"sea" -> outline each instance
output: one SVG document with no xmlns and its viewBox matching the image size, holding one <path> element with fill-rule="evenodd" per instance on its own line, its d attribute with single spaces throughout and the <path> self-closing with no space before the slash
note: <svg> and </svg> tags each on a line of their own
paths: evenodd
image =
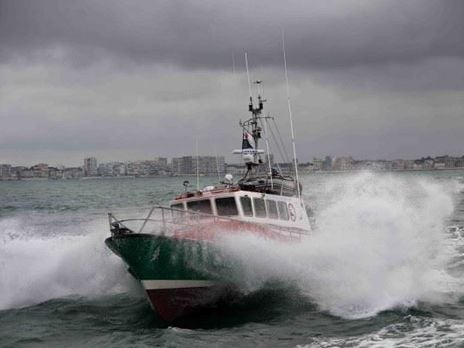
<svg viewBox="0 0 464 348">
<path fill-rule="evenodd" d="M 464 170 L 444 171 L 383 173 L 367 172 L 305 174 L 301 176 L 304 198 L 312 210 L 314 229 L 310 237 L 295 245 L 285 245 L 238 235 L 224 245 L 247 265 L 243 273 L 244 296 L 213 316 L 200 316 L 183 325 L 169 326 L 160 321 L 152 311 L 141 287 L 128 272 L 124 263 L 105 246 L 104 241 L 109 235 L 107 212 L 119 217 L 144 217 L 152 205 L 166 205 L 173 196 L 184 190 L 182 177 L 129 178 L 41 181 L 0 181 L 0 347 L 351 347 L 464 347 Z M 217 184 L 218 177 L 200 177 L 201 185 Z"/>
</svg>

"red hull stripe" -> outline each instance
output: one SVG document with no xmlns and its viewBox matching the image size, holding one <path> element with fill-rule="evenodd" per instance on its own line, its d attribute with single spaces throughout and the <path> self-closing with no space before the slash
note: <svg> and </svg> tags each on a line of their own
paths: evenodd
<svg viewBox="0 0 464 348">
<path fill-rule="evenodd" d="M 206 280 L 142 280 L 142 285 L 146 290 L 167 289 L 193 288 L 198 288 L 209 287 L 219 285 L 219 282 L 212 281 Z"/>
</svg>

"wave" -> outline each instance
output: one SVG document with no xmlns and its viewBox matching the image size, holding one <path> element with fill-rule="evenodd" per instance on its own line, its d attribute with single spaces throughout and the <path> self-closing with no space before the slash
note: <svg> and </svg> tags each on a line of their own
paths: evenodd
<svg viewBox="0 0 464 348">
<path fill-rule="evenodd" d="M 449 234 L 446 228 L 446 221 L 453 212 L 456 187 L 454 183 L 437 181 L 414 176 L 407 177 L 391 174 L 387 175 L 366 172 L 358 174 L 334 177 L 325 183 L 325 202 L 316 214 L 317 227 L 312 236 L 295 245 L 284 245 L 248 236 L 226 240 L 223 246 L 230 255 L 242 261 L 246 266 L 242 286 L 254 289 L 270 278 L 283 279 L 294 283 L 322 310 L 344 318 L 359 318 L 368 317 L 389 309 L 414 306 L 420 301 L 450 301 L 450 295 L 459 292 L 461 282 L 451 276 L 446 270 L 448 261 L 456 254 L 449 249 Z"/>
<path fill-rule="evenodd" d="M 79 226 L 68 225 L 63 231 L 63 235 L 53 233 L 46 235 L 44 231 L 36 231 L 36 226 L 27 228 L 24 219 L 16 217 L 0 220 L 0 228 L 2 235 L 0 242 L 0 294 L 0 310 L 22 307 L 42 302 L 51 299 L 75 295 L 91 297 L 124 292 L 131 292 L 136 287 L 135 283 L 127 272 L 121 261 L 106 248 L 103 242 L 106 236 L 107 226 L 95 221 Z M 82 232 L 86 231 L 85 235 L 72 235 L 70 229 Z"/>
</svg>

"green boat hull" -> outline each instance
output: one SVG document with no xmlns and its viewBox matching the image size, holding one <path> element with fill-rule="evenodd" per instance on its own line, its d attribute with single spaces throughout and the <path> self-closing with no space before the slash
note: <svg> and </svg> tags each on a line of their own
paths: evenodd
<svg viewBox="0 0 464 348">
<path fill-rule="evenodd" d="M 180 279 L 197 280 L 230 281 L 231 271 L 235 265 L 232 261 L 227 259 L 222 251 L 212 243 L 208 241 L 190 240 L 147 234 L 138 234 L 134 233 L 110 237 L 106 239 L 105 243 L 114 253 L 121 257 L 129 267 L 132 274 L 139 280 L 155 279 L 176 280 Z"/>
<path fill-rule="evenodd" d="M 106 239 L 105 244 L 128 265 L 130 273 L 141 282 L 145 289 L 151 304 L 157 314 L 166 321 L 171 322 L 180 317 L 190 313 L 198 308 L 211 306 L 238 291 L 234 284 L 240 268 L 238 263 L 226 257 L 222 251 L 210 241 L 194 240 L 176 238 L 159 235 L 128 233 L 113 236 Z"/>
</svg>

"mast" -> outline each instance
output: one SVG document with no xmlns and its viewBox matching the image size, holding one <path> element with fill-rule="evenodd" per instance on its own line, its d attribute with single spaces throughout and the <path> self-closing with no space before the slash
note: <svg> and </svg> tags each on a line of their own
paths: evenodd
<svg viewBox="0 0 464 348">
<path fill-rule="evenodd" d="M 258 92 L 258 105 L 255 107 L 252 92 L 250 74 L 248 66 L 248 59 L 246 51 L 245 54 L 245 61 L 247 73 L 249 92 L 249 100 L 248 111 L 252 114 L 250 119 L 243 122 L 240 120 L 240 125 L 243 130 L 242 150 L 234 150 L 233 153 L 238 154 L 242 154 L 243 159 L 247 167 L 247 171 L 244 178 L 255 172 L 257 167 L 263 162 L 259 156 L 265 152 L 262 150 L 258 149 L 259 140 L 261 137 L 262 129 L 258 122 L 265 117 L 261 115 L 263 108 L 263 104 L 265 101 Z M 254 82 L 259 85 L 261 81 Z"/>
<path fill-rule="evenodd" d="M 251 81 L 247 54 L 245 51 L 245 62 L 248 82 L 249 96 L 248 110 L 251 114 L 250 118 L 239 123 L 243 130 L 242 147 L 240 150 L 234 150 L 233 154 L 241 154 L 242 158 L 246 165 L 246 173 L 238 182 L 241 189 L 257 192 L 269 193 L 290 196 L 296 196 L 301 200 L 301 190 L 299 180 L 296 156 L 296 150 L 288 80 L 285 51 L 285 46 L 283 45 L 285 69 L 285 73 L 287 85 L 287 101 L 289 109 L 290 121 L 293 149 L 293 153 L 296 178 L 282 175 L 279 171 L 275 171 L 272 167 L 270 159 L 270 149 L 268 135 L 268 131 L 271 129 L 267 119 L 275 119 L 269 115 L 263 116 L 263 106 L 266 101 L 262 96 L 263 90 L 260 80 L 252 82 L 257 85 L 257 96 L 255 99 L 252 94 Z M 264 131 L 269 171 L 262 172 L 258 171 L 259 165 L 263 164 L 261 157 L 265 152 L 257 147 Z"/>
<path fill-rule="evenodd" d="M 298 167 L 296 153 L 295 137 L 294 134 L 293 119 L 291 105 L 290 92 L 288 79 L 287 64 L 286 58 L 285 41 L 285 37 L 283 29 L 282 31 L 282 48 L 284 61 L 284 65 L 286 85 L 286 89 L 288 109 L 290 122 L 291 133 L 293 153 L 294 165 L 295 171 L 295 175 L 297 190 L 298 198 L 302 199 L 301 198 L 300 184 L 299 182 Z"/>
<path fill-rule="evenodd" d="M 200 189 L 199 176 L 199 160 L 198 143 L 198 138 L 196 141 L 196 175 L 197 191 L 201 190 Z"/>
<path fill-rule="evenodd" d="M 258 166 L 262 161 L 259 155 L 264 152 L 258 149 L 259 141 L 262 136 L 262 129 L 258 122 L 262 118 L 261 114 L 263 109 L 263 105 L 264 101 L 260 94 L 258 97 L 258 104 L 255 108 L 252 95 L 250 98 L 248 110 L 252 115 L 250 119 L 244 122 L 240 123 L 244 131 L 244 137 L 242 147 L 242 153 L 244 157 L 245 162 L 249 171 Z M 250 142 L 249 135 L 251 135 L 252 139 L 252 143 Z"/>
<path fill-rule="evenodd" d="M 249 70 L 248 63 L 247 52 L 245 52 L 245 59 L 247 75 L 248 82 L 249 94 L 250 99 L 250 103 L 252 103 L 252 96 L 251 83 Z"/>
</svg>

